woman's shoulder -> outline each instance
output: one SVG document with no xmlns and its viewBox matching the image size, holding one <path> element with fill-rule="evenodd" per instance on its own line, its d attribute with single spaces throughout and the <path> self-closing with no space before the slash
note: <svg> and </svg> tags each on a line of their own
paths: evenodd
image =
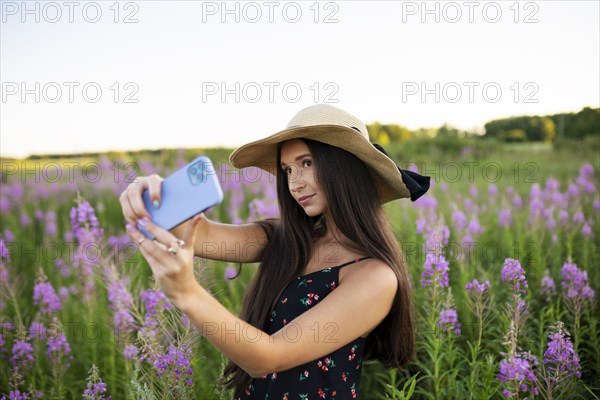
<svg viewBox="0 0 600 400">
<path fill-rule="evenodd" d="M 376 278 L 377 280 L 386 281 L 397 281 L 396 275 L 392 268 L 388 263 L 376 258 L 368 258 L 350 265 L 340 270 L 339 279 L 341 285 L 343 279 L 346 279 L 351 276 L 353 280 L 370 279 Z"/>
</svg>

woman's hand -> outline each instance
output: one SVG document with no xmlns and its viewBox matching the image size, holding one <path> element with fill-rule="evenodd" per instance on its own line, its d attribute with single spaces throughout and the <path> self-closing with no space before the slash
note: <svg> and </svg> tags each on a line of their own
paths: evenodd
<svg viewBox="0 0 600 400">
<path fill-rule="evenodd" d="M 154 235 L 156 241 L 147 238 L 131 224 L 125 225 L 128 233 L 139 246 L 140 251 L 150 265 L 154 276 L 161 290 L 175 306 L 181 309 L 200 287 L 193 273 L 193 260 L 194 254 L 192 245 L 195 241 L 196 229 L 202 215 L 196 215 L 185 231 L 182 245 L 178 244 L 178 238 L 168 231 L 154 224 L 148 219 L 144 217 L 140 222 L 144 229 Z"/>
<path fill-rule="evenodd" d="M 131 183 L 119 198 L 123 214 L 127 223 L 126 228 L 129 235 L 138 243 L 140 251 L 150 265 L 156 280 L 164 294 L 177 306 L 185 298 L 199 286 L 193 274 L 193 261 L 196 226 L 203 214 L 196 215 L 183 233 L 183 240 L 186 244 L 180 249 L 176 242 L 177 238 L 170 232 L 150 222 L 150 215 L 144 205 L 142 194 L 144 190 L 148 189 L 150 198 L 155 205 L 160 206 L 161 196 L 161 184 L 164 179 L 156 174 L 145 177 L 138 177 L 135 182 Z M 141 225 L 146 223 L 147 227 L 141 226 L 147 231 L 153 234 L 156 240 L 147 239 L 136 227 L 139 221 Z M 168 252 L 168 247 L 173 247 L 177 253 L 173 254 Z"/>
<path fill-rule="evenodd" d="M 142 194 L 144 190 L 148 189 L 150 201 L 155 204 L 155 208 L 159 207 L 161 200 L 161 184 L 164 179 L 157 174 L 152 174 L 154 175 L 138 177 L 135 182 L 129 184 L 125 191 L 122 192 L 119 199 L 124 217 L 129 224 L 135 227 L 138 221 L 145 216 L 151 218 L 144 204 Z"/>
</svg>

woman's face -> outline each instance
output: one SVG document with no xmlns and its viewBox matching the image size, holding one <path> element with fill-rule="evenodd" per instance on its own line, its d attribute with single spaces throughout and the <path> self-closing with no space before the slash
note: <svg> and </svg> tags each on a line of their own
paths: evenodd
<svg viewBox="0 0 600 400">
<path fill-rule="evenodd" d="M 307 215 L 311 216 L 317 216 L 326 212 L 328 207 L 325 195 L 317 179 L 317 172 L 315 168 L 313 159 L 309 148 L 303 140 L 299 139 L 294 139 L 283 142 L 281 149 L 281 163 L 280 167 L 287 176 L 288 180 L 288 187 L 292 196 L 304 209 Z"/>
</svg>

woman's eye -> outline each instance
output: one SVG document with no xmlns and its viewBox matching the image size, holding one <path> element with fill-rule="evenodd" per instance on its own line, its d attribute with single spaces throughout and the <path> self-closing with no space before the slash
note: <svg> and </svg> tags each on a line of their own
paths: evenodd
<svg viewBox="0 0 600 400">
<path fill-rule="evenodd" d="M 312 161 L 310 160 L 305 160 L 304 159 L 303 164 L 308 163 L 308 166 L 311 166 L 312 165 Z"/>
</svg>

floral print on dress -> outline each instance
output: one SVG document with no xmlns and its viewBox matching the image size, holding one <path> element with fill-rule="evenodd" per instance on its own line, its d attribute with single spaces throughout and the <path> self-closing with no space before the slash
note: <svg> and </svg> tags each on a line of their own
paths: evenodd
<svg viewBox="0 0 600 400">
<path fill-rule="evenodd" d="M 362 359 L 367 339 L 359 337 L 353 341 L 325 356 L 284 371 L 277 371 L 252 380 L 251 384 L 243 391 L 235 396 L 234 400 L 261 399 L 306 400 L 321 399 L 332 400 L 359 399 L 359 393 Z M 339 285 L 339 270 L 343 267 L 370 257 L 365 257 L 341 265 L 313 272 L 293 280 L 283 291 L 276 302 L 270 317 L 267 332 L 270 336 L 320 302 Z"/>
</svg>

